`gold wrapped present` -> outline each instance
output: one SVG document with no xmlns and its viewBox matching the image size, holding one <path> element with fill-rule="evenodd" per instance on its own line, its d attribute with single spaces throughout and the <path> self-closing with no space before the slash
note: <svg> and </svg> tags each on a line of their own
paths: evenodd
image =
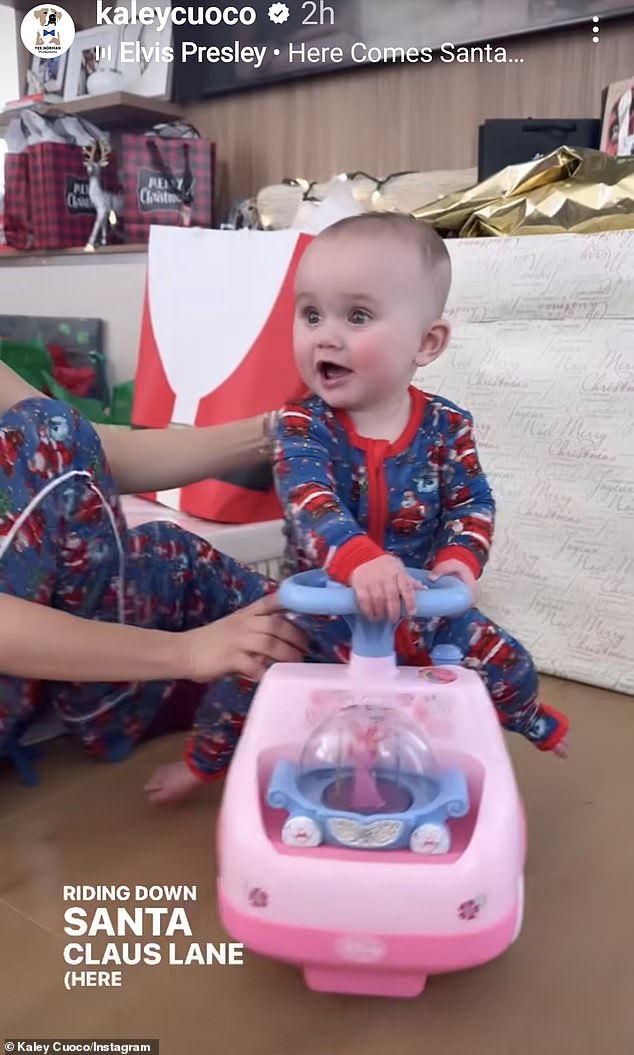
<svg viewBox="0 0 634 1055">
<path fill-rule="evenodd" d="M 459 170 L 436 170 L 428 172 L 407 172 L 391 175 L 381 182 L 372 197 L 370 208 L 380 211 L 410 212 L 414 209 L 429 205 L 451 194 L 462 192 L 473 185 L 477 179 L 477 168 Z"/>
<path fill-rule="evenodd" d="M 563 147 L 542 158 L 521 165 L 511 166 L 464 192 L 449 195 L 432 205 L 414 209 L 413 216 L 431 225 L 443 235 L 458 237 L 493 237 L 565 233 L 585 233 L 634 228 L 634 158 L 613 158 L 602 152 L 588 149 Z"/>
</svg>

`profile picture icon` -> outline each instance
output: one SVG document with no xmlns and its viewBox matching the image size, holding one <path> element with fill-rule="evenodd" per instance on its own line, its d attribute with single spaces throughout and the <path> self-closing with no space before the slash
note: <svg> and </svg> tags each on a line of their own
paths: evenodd
<svg viewBox="0 0 634 1055">
<path fill-rule="evenodd" d="M 22 42 L 25 47 L 32 55 L 44 58 L 52 58 L 63 54 L 70 49 L 75 37 L 75 26 L 72 18 L 66 10 L 58 5 L 44 5 L 33 8 L 24 15 L 21 25 L 20 33 Z"/>
</svg>

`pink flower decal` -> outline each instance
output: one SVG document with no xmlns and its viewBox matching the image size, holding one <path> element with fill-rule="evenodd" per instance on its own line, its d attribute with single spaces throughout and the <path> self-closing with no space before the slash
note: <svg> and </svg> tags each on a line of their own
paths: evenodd
<svg viewBox="0 0 634 1055">
<path fill-rule="evenodd" d="M 261 888 L 255 887 L 250 890 L 248 897 L 249 902 L 253 907 L 260 908 L 266 908 L 269 902 L 269 898 L 267 892 Z"/>
<path fill-rule="evenodd" d="M 450 683 L 457 680 L 457 675 L 452 671 L 439 667 L 425 668 L 419 670 L 419 677 L 430 682 L 441 683 Z"/>
<path fill-rule="evenodd" d="M 462 920 L 469 921 L 476 919 L 484 905 L 485 900 L 482 896 L 478 898 L 469 900 L 462 903 L 458 909 L 458 915 Z"/>
</svg>

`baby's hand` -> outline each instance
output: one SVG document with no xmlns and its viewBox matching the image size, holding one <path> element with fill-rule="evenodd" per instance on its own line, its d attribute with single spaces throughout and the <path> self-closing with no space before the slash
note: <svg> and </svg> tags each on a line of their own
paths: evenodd
<svg viewBox="0 0 634 1055">
<path fill-rule="evenodd" d="M 401 561 L 389 554 L 385 554 L 358 567 L 352 574 L 350 582 L 355 592 L 358 605 L 362 614 L 368 619 L 375 621 L 388 620 L 396 624 L 402 617 L 402 603 L 404 603 L 407 614 L 413 617 L 416 613 L 416 591 L 425 588 L 409 575 Z"/>
<path fill-rule="evenodd" d="M 435 565 L 433 569 L 429 574 L 430 579 L 434 580 L 446 576 L 452 576 L 457 578 L 469 589 L 471 596 L 471 604 L 475 604 L 477 588 L 477 581 L 475 577 L 468 567 L 462 562 L 458 560 L 445 560 Z"/>
</svg>

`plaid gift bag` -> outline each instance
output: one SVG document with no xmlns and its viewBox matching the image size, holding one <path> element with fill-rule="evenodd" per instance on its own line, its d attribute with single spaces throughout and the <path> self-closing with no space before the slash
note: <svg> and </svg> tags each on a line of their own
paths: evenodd
<svg viewBox="0 0 634 1055">
<path fill-rule="evenodd" d="M 213 223 L 215 145 L 200 138 L 171 138 L 152 135 L 124 134 L 122 138 L 122 155 L 123 213 L 126 242 L 147 243 L 150 227 L 154 225 L 211 227 Z"/>
<path fill-rule="evenodd" d="M 4 161 L 4 233 L 6 244 L 16 250 L 29 250 L 32 246 L 32 232 L 29 187 L 29 169 L 27 156 L 23 154 L 6 154 Z"/>
<path fill-rule="evenodd" d="M 50 142 L 40 142 L 27 147 L 25 152 L 28 162 L 30 211 L 33 237 L 32 249 L 53 249 L 86 245 L 95 220 L 95 211 L 88 195 L 89 183 L 82 147 L 66 143 Z M 118 184 L 116 158 L 111 154 L 109 164 L 102 170 L 101 183 L 105 190 L 116 191 Z"/>
</svg>

